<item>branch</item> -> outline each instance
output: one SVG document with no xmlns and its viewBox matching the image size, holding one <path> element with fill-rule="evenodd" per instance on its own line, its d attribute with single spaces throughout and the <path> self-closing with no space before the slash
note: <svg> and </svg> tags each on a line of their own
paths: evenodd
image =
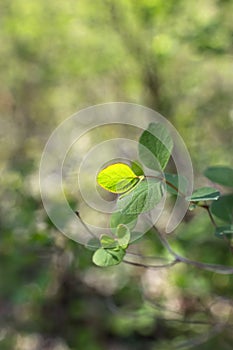
<svg viewBox="0 0 233 350">
<path fill-rule="evenodd" d="M 196 206 L 203 208 L 207 211 L 207 212 L 209 216 L 211 222 L 216 229 L 217 225 L 210 210 L 210 206 L 206 204 L 200 205 L 202 204 L 200 204 Z M 195 203 L 194 201 L 193 203 Z"/>
<path fill-rule="evenodd" d="M 81 223 L 88 232 L 93 238 L 96 238 L 96 236 L 89 228 L 85 223 L 81 217 L 79 212 L 77 211 L 75 211 L 76 216 L 78 217 Z"/>
<path fill-rule="evenodd" d="M 175 258 L 176 262 L 180 262 L 197 267 L 197 268 L 210 271 L 221 274 L 233 274 L 233 267 L 215 264 L 203 263 L 189 259 L 178 254 L 173 250 L 165 237 L 154 225 L 153 227 L 157 233 L 161 242 L 163 245 L 171 255 Z"/>
<path fill-rule="evenodd" d="M 181 261 L 176 260 L 176 259 L 171 262 L 166 264 L 156 265 L 149 264 L 137 262 L 130 261 L 126 259 L 123 259 L 123 262 L 130 265 L 146 268 L 155 269 L 168 268 L 175 265 L 176 264 L 180 262 Z"/>
</svg>

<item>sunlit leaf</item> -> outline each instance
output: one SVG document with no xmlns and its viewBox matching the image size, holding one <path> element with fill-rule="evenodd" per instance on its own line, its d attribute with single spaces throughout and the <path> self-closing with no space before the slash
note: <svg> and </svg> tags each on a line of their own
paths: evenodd
<svg viewBox="0 0 233 350">
<path fill-rule="evenodd" d="M 107 235 L 103 234 L 100 239 L 101 245 L 104 248 L 110 248 L 115 247 L 117 246 L 117 242 L 114 240 L 115 239 Z"/>
<path fill-rule="evenodd" d="M 141 178 L 136 175 L 129 166 L 123 163 L 117 163 L 109 166 L 100 171 L 97 177 L 97 181 L 100 186 L 109 191 L 115 193 L 123 193 L 128 191 L 137 185 L 138 182 L 140 182 Z"/>
</svg>

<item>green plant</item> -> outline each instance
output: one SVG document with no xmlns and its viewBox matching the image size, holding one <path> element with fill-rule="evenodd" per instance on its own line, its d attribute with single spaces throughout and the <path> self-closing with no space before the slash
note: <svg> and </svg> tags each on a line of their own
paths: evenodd
<svg viewBox="0 0 233 350">
<path fill-rule="evenodd" d="M 149 266 L 142 263 L 130 261 L 125 259 L 128 246 L 134 242 L 140 236 L 140 232 L 134 232 L 134 228 L 137 222 L 138 216 L 143 213 L 149 213 L 161 200 L 166 191 L 173 196 L 180 196 L 188 202 L 190 210 L 200 207 L 207 211 L 217 237 L 225 240 L 231 248 L 231 240 L 233 233 L 233 227 L 232 223 L 233 219 L 233 194 L 221 195 L 219 191 L 214 187 L 203 187 L 195 189 L 191 195 L 187 195 L 188 185 L 188 181 L 184 176 L 177 174 L 165 173 L 164 171 L 167 165 L 171 155 L 173 147 L 173 141 L 171 136 L 165 126 L 159 123 L 151 123 L 148 127 L 142 134 L 139 140 L 138 147 L 139 155 L 142 165 L 135 161 L 131 163 L 131 166 L 121 163 L 110 164 L 99 172 L 97 178 L 98 184 L 106 190 L 119 195 L 117 201 L 117 210 L 111 215 L 110 224 L 112 235 L 102 235 L 98 243 L 99 247 L 94 253 L 93 258 L 93 262 L 99 266 L 109 266 L 116 265 L 123 261 L 133 265 Z M 191 260 L 176 253 L 169 244 L 165 234 L 161 232 L 158 227 L 152 226 L 157 233 L 161 242 L 174 259 L 166 265 L 149 265 L 155 268 L 170 266 L 179 263 L 184 263 L 192 265 L 202 269 L 214 271 L 220 273 L 233 273 L 233 267 L 203 263 Z M 205 176 L 214 183 L 233 188 L 233 169 L 226 167 L 211 167 L 206 169 Z M 146 175 L 143 170 L 143 165 L 155 171 L 155 175 Z M 98 239 L 94 238 L 95 243 Z M 218 223 L 216 220 L 220 219 Z"/>
</svg>

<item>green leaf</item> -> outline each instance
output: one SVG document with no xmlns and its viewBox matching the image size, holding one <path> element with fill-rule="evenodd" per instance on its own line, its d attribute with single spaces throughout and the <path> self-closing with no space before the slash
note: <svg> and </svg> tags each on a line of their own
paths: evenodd
<svg viewBox="0 0 233 350">
<path fill-rule="evenodd" d="M 188 181 L 183 175 L 165 173 L 165 178 L 167 182 L 166 185 L 166 190 L 170 193 L 176 195 L 182 194 L 185 195 L 188 185 Z M 171 186 L 172 185 L 178 189 L 179 191 L 179 192 Z"/>
<path fill-rule="evenodd" d="M 146 181 L 142 181 L 131 193 L 126 195 L 123 197 L 118 199 L 117 206 L 120 211 L 127 215 L 131 215 L 138 214 L 150 211 L 152 209 L 159 203 L 161 199 L 163 194 L 162 195 L 161 182 L 154 180 L 148 180 Z"/>
<path fill-rule="evenodd" d="M 121 247 L 113 249 L 108 249 L 100 248 L 97 250 L 95 252 L 92 258 L 93 263 L 98 266 L 103 267 L 116 265 L 120 263 L 123 259 L 125 254 L 125 252 Z"/>
<path fill-rule="evenodd" d="M 142 166 L 139 162 L 135 160 L 135 162 L 134 160 L 131 164 L 131 168 L 134 173 L 138 176 L 144 175 L 144 172 Z"/>
<path fill-rule="evenodd" d="M 214 188 L 210 187 L 204 187 L 197 189 L 193 192 L 192 196 L 186 197 L 186 200 L 196 202 L 203 201 L 216 200 L 219 198 L 220 194 L 220 192 Z"/>
<path fill-rule="evenodd" d="M 216 183 L 229 187 L 233 187 L 233 169 L 229 167 L 223 166 L 212 166 L 214 167 L 210 167 L 205 170 L 204 174 L 207 178 Z"/>
<path fill-rule="evenodd" d="M 224 221 L 229 223 L 230 225 L 233 221 L 233 194 L 228 194 L 230 195 L 225 195 L 220 197 L 218 200 L 218 201 L 212 203 L 211 206 L 211 212 L 216 216 Z"/>
<path fill-rule="evenodd" d="M 117 227 L 120 223 L 121 224 L 127 225 L 130 230 L 132 230 L 135 226 L 137 222 L 137 215 L 135 214 L 128 215 L 123 212 L 119 211 L 115 211 L 117 212 L 113 212 L 110 219 L 110 227 L 113 233 L 116 233 Z"/>
<path fill-rule="evenodd" d="M 198 204 L 197 206 L 198 202 L 197 204 L 193 203 L 192 202 L 189 206 L 189 210 L 192 211 L 198 207 Z"/>
<path fill-rule="evenodd" d="M 233 234 L 233 225 L 227 225 L 229 226 L 225 226 L 217 227 L 215 231 L 215 235 L 219 238 L 223 238 L 225 236 L 229 237 L 227 238 L 232 238 Z"/>
<path fill-rule="evenodd" d="M 100 171 L 97 177 L 97 181 L 100 186 L 109 191 L 115 193 L 123 193 L 128 191 L 137 185 L 141 178 L 136 175 L 131 169 L 129 166 L 123 163 L 117 163 L 109 166 Z"/>
<path fill-rule="evenodd" d="M 170 157 L 173 147 L 173 141 L 165 125 L 158 123 L 150 123 L 148 129 L 143 132 L 139 140 L 139 155 L 141 160 L 148 168 L 156 170 L 160 170 L 165 168 Z"/>
<path fill-rule="evenodd" d="M 116 233 L 118 240 L 119 245 L 124 249 L 126 249 L 129 243 L 130 239 L 130 231 L 128 227 L 125 225 L 121 224 L 117 227 L 117 231 Z"/>
<path fill-rule="evenodd" d="M 100 239 L 101 244 L 103 248 L 110 248 L 115 247 L 117 246 L 117 242 L 114 240 L 115 239 L 107 235 L 103 234 Z"/>
</svg>

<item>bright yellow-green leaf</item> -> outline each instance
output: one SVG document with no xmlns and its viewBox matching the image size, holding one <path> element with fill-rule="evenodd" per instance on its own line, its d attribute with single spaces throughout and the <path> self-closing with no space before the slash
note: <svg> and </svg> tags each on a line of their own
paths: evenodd
<svg viewBox="0 0 233 350">
<path fill-rule="evenodd" d="M 111 237 L 107 235 L 103 234 L 101 237 L 100 241 L 103 248 L 110 248 L 115 247 L 117 246 L 117 242 Z"/>
<path fill-rule="evenodd" d="M 100 186 L 109 191 L 113 193 L 124 193 L 130 190 L 138 184 L 144 176 L 137 176 L 132 170 L 129 166 L 123 163 L 117 163 L 109 166 L 100 171 L 97 177 L 97 181 Z"/>
</svg>

